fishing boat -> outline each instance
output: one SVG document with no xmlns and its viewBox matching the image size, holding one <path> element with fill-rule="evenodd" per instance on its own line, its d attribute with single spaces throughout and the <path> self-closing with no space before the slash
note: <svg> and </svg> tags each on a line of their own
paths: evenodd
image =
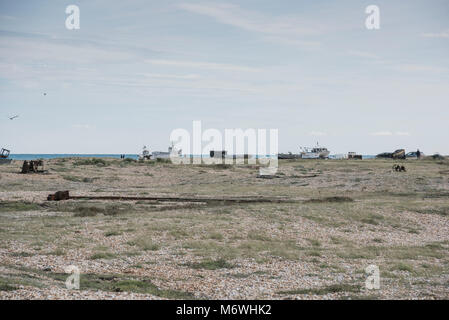
<svg viewBox="0 0 449 320">
<path fill-rule="evenodd" d="M 174 147 L 173 142 L 172 145 L 168 148 L 168 152 L 158 151 L 153 151 L 151 154 L 152 159 L 169 159 L 173 156 L 177 157 L 181 157 L 182 153 L 182 151 L 181 149 L 179 150 Z"/>
<path fill-rule="evenodd" d="M 303 147 L 299 148 L 301 149 L 300 155 L 302 159 L 325 159 L 329 157 L 330 152 L 327 148 L 319 146 L 317 142 L 317 146 L 311 148 L 307 147 Z"/>
<path fill-rule="evenodd" d="M 141 156 L 140 154 L 139 156 L 139 160 L 150 160 L 152 155 L 151 156 L 150 152 L 146 146 L 144 146 L 142 152 Z"/>
<path fill-rule="evenodd" d="M 377 155 L 376 154 L 376 158 L 383 158 L 402 159 L 406 159 L 405 149 L 398 149 L 393 152 L 384 152 Z"/>
<path fill-rule="evenodd" d="M 11 163 L 12 159 L 9 158 L 10 152 L 11 151 L 3 148 L 0 151 L 0 164 L 7 164 Z"/>
<path fill-rule="evenodd" d="M 287 152 L 289 153 L 279 153 L 278 155 L 278 159 L 296 159 L 301 158 L 301 155 L 299 154 L 294 154 L 291 152 Z"/>
</svg>

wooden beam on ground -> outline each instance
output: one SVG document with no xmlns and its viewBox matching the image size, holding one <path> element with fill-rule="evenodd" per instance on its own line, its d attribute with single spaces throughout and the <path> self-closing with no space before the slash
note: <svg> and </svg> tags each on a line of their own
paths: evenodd
<svg viewBox="0 0 449 320">
<path fill-rule="evenodd" d="M 68 191 L 59 191 L 54 194 L 50 194 L 47 198 L 48 201 L 77 200 L 101 200 L 134 201 L 148 201 L 171 202 L 188 202 L 211 203 L 277 203 L 296 202 L 298 201 L 285 198 L 267 197 L 224 197 L 220 198 L 194 197 L 162 197 L 158 196 L 150 197 L 117 196 L 71 196 Z"/>
</svg>

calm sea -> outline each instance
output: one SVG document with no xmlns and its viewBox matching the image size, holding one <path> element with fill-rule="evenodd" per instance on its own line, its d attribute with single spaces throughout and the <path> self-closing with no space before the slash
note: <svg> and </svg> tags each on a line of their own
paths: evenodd
<svg viewBox="0 0 449 320">
<path fill-rule="evenodd" d="M 120 159 L 121 154 L 11 154 L 9 158 L 16 160 L 31 160 L 44 159 L 67 158 L 79 157 L 84 158 L 116 158 Z M 138 154 L 125 154 L 126 158 L 138 159 Z"/>
</svg>

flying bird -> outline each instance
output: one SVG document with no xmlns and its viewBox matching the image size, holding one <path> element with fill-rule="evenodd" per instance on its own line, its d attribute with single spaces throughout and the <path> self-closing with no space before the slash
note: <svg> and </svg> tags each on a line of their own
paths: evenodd
<svg viewBox="0 0 449 320">
<path fill-rule="evenodd" d="M 19 117 L 19 115 L 16 115 L 8 118 L 11 120 L 15 120 L 14 119 Z"/>
</svg>

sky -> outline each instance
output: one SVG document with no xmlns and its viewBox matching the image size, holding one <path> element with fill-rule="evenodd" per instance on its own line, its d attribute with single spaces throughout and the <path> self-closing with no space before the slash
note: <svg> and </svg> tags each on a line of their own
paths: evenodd
<svg viewBox="0 0 449 320">
<path fill-rule="evenodd" d="M 279 129 L 279 152 L 298 152 L 300 146 L 313 146 L 318 142 L 335 154 L 352 151 L 364 154 L 375 154 L 402 148 L 412 152 L 418 148 L 426 154 L 449 154 L 449 1 L 444 0 L 294 1 L 281 0 L 199 1 L 100 0 L 78 1 L 49 0 L 33 1 L 0 0 L 0 147 L 5 147 L 16 153 L 139 153 L 145 144 L 152 150 L 167 150 L 172 130 L 182 128 L 192 132 L 192 121 L 201 120 L 203 129 L 213 128 L 223 131 L 227 128 Z M 80 8 L 80 29 L 66 29 L 66 6 L 74 4 Z M 376 4 L 380 11 L 380 29 L 367 30 L 365 7 Z M 10 121 L 12 115 L 20 116 Z"/>
</svg>

